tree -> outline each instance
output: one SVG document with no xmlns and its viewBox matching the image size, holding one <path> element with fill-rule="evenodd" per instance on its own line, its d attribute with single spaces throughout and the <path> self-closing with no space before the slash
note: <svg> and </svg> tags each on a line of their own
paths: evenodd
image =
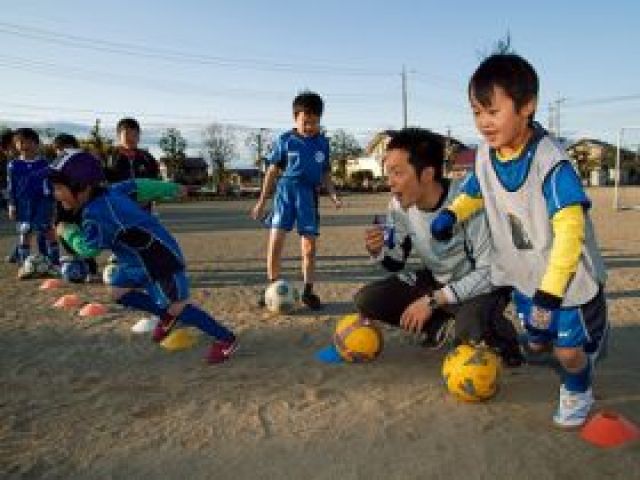
<svg viewBox="0 0 640 480">
<path fill-rule="evenodd" d="M 214 123 L 205 128 L 203 134 L 205 151 L 211 160 L 214 168 L 213 175 L 213 181 L 219 190 L 224 189 L 225 184 L 227 177 L 227 165 L 236 153 L 235 134 L 230 128 L 218 123 Z"/>
<path fill-rule="evenodd" d="M 347 161 L 351 158 L 355 158 L 363 153 L 363 149 L 353 135 L 352 135 L 341 129 L 337 129 L 330 138 L 331 160 L 334 166 L 334 171 L 337 178 L 343 181 L 346 180 L 347 172 Z"/>
<path fill-rule="evenodd" d="M 265 160 L 271 149 L 273 141 L 272 135 L 268 129 L 264 128 L 261 128 L 250 133 L 246 138 L 245 143 L 255 154 L 254 160 L 254 164 L 262 173 L 264 170 Z"/>
<path fill-rule="evenodd" d="M 187 143 L 179 130 L 175 128 L 169 128 L 164 131 L 159 141 L 159 146 L 164 154 L 162 159 L 167 168 L 167 174 L 169 178 L 175 178 L 179 177 L 183 174 L 184 166 L 184 160 L 186 157 L 186 153 Z"/>
<path fill-rule="evenodd" d="M 105 136 L 102 133 L 99 119 L 96 119 L 95 123 L 89 134 L 88 138 L 79 140 L 82 148 L 88 150 L 100 159 L 104 163 L 111 154 L 113 150 L 113 141 Z"/>
</svg>

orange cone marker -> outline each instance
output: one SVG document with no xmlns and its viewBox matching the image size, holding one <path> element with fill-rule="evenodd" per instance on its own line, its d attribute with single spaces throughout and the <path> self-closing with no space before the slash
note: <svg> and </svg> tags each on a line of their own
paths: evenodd
<svg viewBox="0 0 640 480">
<path fill-rule="evenodd" d="M 107 308 L 103 304 L 97 303 L 90 303 L 86 305 L 78 312 L 80 316 L 87 317 L 94 317 L 101 316 L 107 313 Z"/>
<path fill-rule="evenodd" d="M 42 283 L 39 288 L 41 290 L 47 290 L 59 288 L 63 286 L 64 282 L 60 279 L 47 279 L 42 282 Z"/>
<path fill-rule="evenodd" d="M 74 294 L 68 294 L 61 297 L 55 302 L 53 306 L 57 308 L 69 309 L 79 307 L 82 303 L 78 295 Z"/>
<path fill-rule="evenodd" d="M 605 410 L 597 413 L 591 418 L 587 422 L 582 429 L 580 435 L 583 439 L 597 446 L 604 448 L 619 446 L 625 443 L 640 439 L 640 429 L 634 423 L 617 413 Z"/>
</svg>

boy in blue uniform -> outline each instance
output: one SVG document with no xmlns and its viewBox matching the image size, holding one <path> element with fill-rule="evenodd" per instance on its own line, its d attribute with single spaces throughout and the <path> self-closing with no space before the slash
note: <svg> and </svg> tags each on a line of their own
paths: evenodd
<svg viewBox="0 0 640 480">
<path fill-rule="evenodd" d="M 17 156 L 13 138 L 14 132 L 10 129 L 4 129 L 0 135 L 0 158 L 3 162 L 2 171 L 7 172 L 8 163 Z M 8 202 L 7 177 L 5 176 L 2 180 L 4 181 L 1 200 L 3 208 L 8 210 Z M 10 254 L 5 257 L 5 260 L 9 263 L 17 263 L 18 259 L 18 244 L 16 243 L 12 248 Z"/>
<path fill-rule="evenodd" d="M 266 201 L 277 181 L 276 191 L 274 195 L 272 210 L 265 222 L 271 229 L 268 247 L 267 262 L 267 275 L 270 282 L 276 281 L 279 277 L 282 251 L 286 235 L 296 224 L 301 240 L 302 268 L 304 283 L 302 300 L 310 309 L 317 310 L 322 307 L 320 299 L 313 291 L 315 268 L 316 238 L 319 233 L 318 196 L 318 188 L 323 182 L 337 209 L 342 205 L 336 193 L 331 177 L 329 142 L 320 129 L 320 120 L 323 113 L 324 105 L 321 97 L 316 93 L 305 91 L 296 96 L 293 102 L 293 116 L 295 125 L 293 129 L 281 135 L 276 141 L 267 162 L 268 167 L 260 196 L 252 212 L 253 219 L 263 219 L 265 210 Z M 260 304 L 264 306 L 264 294 L 260 299 Z"/>
<path fill-rule="evenodd" d="M 40 144 L 38 133 L 30 128 L 20 128 L 15 131 L 13 137 L 19 157 L 9 162 L 7 170 L 7 184 L 9 207 L 9 218 L 16 221 L 19 235 L 18 253 L 18 260 L 21 264 L 30 255 L 32 231 L 38 235 L 38 245 L 41 253 L 46 254 L 54 265 L 59 264 L 59 250 L 53 227 L 54 201 L 49 183 L 46 177 L 48 162 L 39 156 L 38 152 Z M 21 269 L 18 274 L 18 278 L 27 278 L 27 273 Z"/>
<path fill-rule="evenodd" d="M 236 337 L 232 332 L 217 322 L 207 313 L 189 302 L 189 288 L 184 258 L 177 242 L 159 222 L 156 217 L 141 208 L 136 202 L 172 197 L 177 195 L 179 188 L 177 184 L 151 180 L 130 180 L 104 188 L 104 173 L 97 158 L 85 152 L 70 152 L 51 166 L 49 176 L 54 186 L 55 197 L 66 210 L 72 210 L 81 213 L 81 225 L 62 223 L 58 224 L 58 234 L 82 257 L 96 256 L 102 249 L 111 249 L 117 258 L 117 267 L 111 281 L 112 297 L 123 306 L 148 312 L 159 317 L 160 322 L 153 332 L 153 340 L 160 343 L 178 323 L 196 327 L 215 339 L 205 358 L 210 363 L 225 362 L 237 348 Z"/>
<path fill-rule="evenodd" d="M 478 149 L 474 170 L 466 180 L 460 195 L 432 221 L 431 228 L 433 236 L 444 241 L 450 238 L 457 223 L 464 221 L 477 210 L 485 208 L 493 240 L 491 271 L 492 284 L 514 286 L 531 349 L 535 351 L 551 346 L 563 369 L 558 408 L 552 420 L 560 427 L 576 427 L 584 423 L 594 402 L 591 386 L 592 365 L 606 345 L 608 325 L 604 287 L 606 275 L 588 211 L 591 205 L 578 176 L 562 147 L 538 124 L 533 121 L 538 95 L 538 80 L 536 72 L 526 60 L 514 54 L 495 54 L 483 61 L 470 80 L 468 93 L 476 125 L 486 141 Z"/>
</svg>

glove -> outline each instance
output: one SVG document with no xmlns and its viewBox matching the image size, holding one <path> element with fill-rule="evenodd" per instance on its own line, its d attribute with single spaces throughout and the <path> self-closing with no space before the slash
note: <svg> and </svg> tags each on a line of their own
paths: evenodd
<svg viewBox="0 0 640 480">
<path fill-rule="evenodd" d="M 554 312 L 561 307 L 562 302 L 562 298 L 548 293 L 541 290 L 537 290 L 534 295 L 533 300 L 533 305 L 531 321 L 532 326 L 539 329 L 548 329 Z"/>
<path fill-rule="evenodd" d="M 453 228 L 457 221 L 456 215 L 450 209 L 443 209 L 436 215 L 431 224 L 431 235 L 437 240 L 442 242 L 450 240 L 453 235 Z"/>
</svg>

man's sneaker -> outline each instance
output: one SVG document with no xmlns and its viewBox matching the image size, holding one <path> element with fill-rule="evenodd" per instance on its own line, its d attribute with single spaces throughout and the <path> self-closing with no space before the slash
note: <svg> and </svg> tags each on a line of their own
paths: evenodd
<svg viewBox="0 0 640 480">
<path fill-rule="evenodd" d="M 301 299 L 304 304 L 312 310 L 318 310 L 322 309 L 322 304 L 319 297 L 315 293 L 311 292 L 307 292 L 302 295 Z"/>
<path fill-rule="evenodd" d="M 424 331 L 425 337 L 421 344 L 423 347 L 435 350 L 439 349 L 446 345 L 453 339 L 454 327 L 454 319 L 451 317 L 446 318 L 446 317 L 437 316 L 432 318 L 433 323 L 430 321 Z"/>
<path fill-rule="evenodd" d="M 177 323 L 177 317 L 172 316 L 167 314 L 160 321 L 156 326 L 153 331 L 153 340 L 158 343 L 168 336 Z"/>
<path fill-rule="evenodd" d="M 559 404 L 558 408 L 553 417 L 553 421 L 556 426 L 563 428 L 574 428 L 579 427 L 584 424 L 594 403 L 594 400 L 591 388 L 584 392 L 570 392 L 562 384 L 560 388 Z"/>
<path fill-rule="evenodd" d="M 222 363 L 229 359 L 232 354 L 236 351 L 238 347 L 238 343 L 236 339 L 229 341 L 215 341 L 210 347 L 207 353 L 205 358 L 208 364 L 217 364 Z"/>
</svg>

